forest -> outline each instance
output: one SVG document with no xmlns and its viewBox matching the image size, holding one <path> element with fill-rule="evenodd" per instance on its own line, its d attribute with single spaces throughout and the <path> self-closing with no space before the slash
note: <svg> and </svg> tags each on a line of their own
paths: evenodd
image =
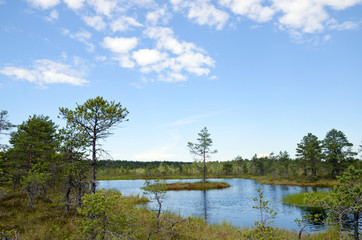
<svg viewBox="0 0 362 240">
<path fill-rule="evenodd" d="M 357 153 L 352 150 L 353 146 L 342 131 L 334 129 L 327 132 L 324 139 L 319 139 L 311 133 L 307 133 L 296 146 L 296 157 L 292 158 L 286 150 L 260 157 L 256 155 L 249 159 L 238 156 L 228 161 L 206 161 L 207 157 L 193 162 L 176 162 L 164 161 L 146 162 L 119 160 L 102 160 L 104 151 L 99 143 L 108 137 L 119 123 L 127 121 L 128 110 L 118 103 L 97 97 L 73 108 L 59 108 L 59 117 L 65 120 L 65 127 L 60 128 L 47 116 L 34 114 L 17 126 L 8 121 L 9 114 L 5 109 L 0 112 L 0 134 L 9 134 L 9 145 L 1 144 L 0 157 L 0 239 L 297 239 L 301 239 L 301 233 L 290 232 L 268 226 L 262 217 L 253 229 L 241 230 L 227 224 L 220 226 L 209 225 L 197 218 L 185 219 L 167 212 L 163 213 L 161 200 L 158 213 L 136 207 L 136 204 L 149 201 L 140 196 L 123 196 L 118 192 L 97 189 L 97 180 L 120 179 L 163 179 L 202 178 L 203 173 L 205 178 L 248 178 L 269 184 L 278 184 L 334 187 L 328 200 L 311 199 L 310 202 L 328 209 L 338 229 L 310 236 L 302 236 L 306 239 L 359 239 L 359 228 L 358 224 L 361 205 L 362 162 Z M 342 217 L 347 214 L 354 214 L 355 223 L 353 235 L 343 231 Z M 147 190 L 157 202 L 165 191 L 161 182 Z M 256 197 L 260 203 L 259 208 L 267 215 L 273 215 L 268 206 L 268 202 L 263 200 L 263 193 Z M 211 144 L 212 140 L 208 145 L 201 145 L 205 154 Z M 301 224 L 310 218 L 306 217 Z"/>
</svg>

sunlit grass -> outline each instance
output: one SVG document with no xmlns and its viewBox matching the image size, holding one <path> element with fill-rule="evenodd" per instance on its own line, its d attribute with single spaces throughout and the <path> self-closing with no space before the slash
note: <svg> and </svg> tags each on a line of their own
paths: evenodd
<svg viewBox="0 0 362 240">
<path fill-rule="evenodd" d="M 305 201 L 307 192 L 303 192 L 301 193 L 291 194 L 283 197 L 282 201 L 285 203 L 292 205 L 299 206 L 303 206 L 316 207 L 314 206 L 309 204 Z M 313 198 L 317 198 L 321 199 L 326 197 L 329 193 L 326 191 L 317 192 L 313 191 L 315 192 L 310 192 L 307 194 L 310 194 Z"/>
</svg>

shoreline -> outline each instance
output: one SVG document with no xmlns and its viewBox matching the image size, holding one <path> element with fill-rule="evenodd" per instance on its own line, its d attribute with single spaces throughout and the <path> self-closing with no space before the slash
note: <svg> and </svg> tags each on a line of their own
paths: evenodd
<svg viewBox="0 0 362 240">
<path fill-rule="evenodd" d="M 269 176 L 262 176 L 240 175 L 226 175 L 212 176 L 212 175 L 207 178 L 210 179 L 248 179 L 257 181 L 259 183 L 269 185 L 279 185 L 292 186 L 311 187 L 330 188 L 337 185 L 342 185 L 336 180 L 325 179 L 312 182 L 308 181 L 303 181 L 300 179 L 274 179 Z M 186 179 L 201 179 L 200 176 L 176 175 L 174 176 L 160 176 L 156 177 L 146 176 L 102 176 L 97 178 L 97 180 L 152 180 L 157 179 L 170 180 L 181 179 L 179 180 Z"/>
</svg>

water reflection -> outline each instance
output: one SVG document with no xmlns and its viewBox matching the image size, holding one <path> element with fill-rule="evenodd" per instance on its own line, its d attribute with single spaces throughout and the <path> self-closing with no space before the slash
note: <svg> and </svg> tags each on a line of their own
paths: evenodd
<svg viewBox="0 0 362 240">
<path fill-rule="evenodd" d="M 208 209 L 207 202 L 207 191 L 204 190 L 202 195 L 203 195 L 203 196 L 202 200 L 203 198 L 204 213 L 204 218 L 207 223 L 207 207 Z"/>
<path fill-rule="evenodd" d="M 269 200 L 272 208 L 278 213 L 274 222 L 274 226 L 285 229 L 292 230 L 297 230 L 298 228 L 294 221 L 297 218 L 301 219 L 304 214 L 314 213 L 315 210 L 309 209 L 304 209 L 288 205 L 282 203 L 282 198 L 286 195 L 300 192 L 311 191 L 313 188 L 292 186 L 266 185 L 260 184 L 253 180 L 243 179 L 210 179 L 210 181 L 221 181 L 229 183 L 232 187 L 220 190 L 196 191 L 171 191 L 167 192 L 163 205 L 163 210 L 169 210 L 184 217 L 193 216 L 204 218 L 208 223 L 221 223 L 225 221 L 237 226 L 244 227 L 253 227 L 255 221 L 259 221 L 259 212 L 253 208 L 254 202 L 252 199 L 257 195 L 257 189 L 259 185 L 264 192 L 264 200 Z M 117 180 L 113 181 L 99 181 L 99 188 L 114 189 L 121 191 L 123 195 L 136 194 L 142 195 L 143 191 L 139 188 L 143 187 L 144 180 Z M 309 224 L 307 231 L 319 231 L 324 229 L 324 225 L 318 225 Z M 190 182 L 199 181 L 196 179 L 186 179 L 182 180 L 167 180 L 167 182 Z M 155 202 L 151 202 L 146 206 L 152 209 L 157 207 Z"/>
</svg>

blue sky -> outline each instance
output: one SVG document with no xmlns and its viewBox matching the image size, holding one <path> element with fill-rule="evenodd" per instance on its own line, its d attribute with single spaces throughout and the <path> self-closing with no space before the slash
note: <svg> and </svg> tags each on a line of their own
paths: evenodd
<svg viewBox="0 0 362 240">
<path fill-rule="evenodd" d="M 186 146 L 188 141 L 195 142 L 198 133 L 204 126 L 208 128 L 218 153 L 212 156 L 211 160 L 229 161 L 239 155 L 249 159 L 255 154 L 277 153 L 286 150 L 294 157 L 296 145 L 309 131 L 321 139 L 333 128 L 343 131 L 357 151 L 362 139 L 362 43 L 362 0 L 182 0 L 157 1 L 147 0 L 0 0 L 0 109 L 8 110 L 10 122 L 19 124 L 33 114 L 47 115 L 61 127 L 65 121 L 57 118 L 59 107 L 74 108 L 88 99 L 99 96 L 122 103 L 129 111 L 129 122 L 123 123 L 102 145 L 115 159 L 193 161 Z"/>
</svg>

